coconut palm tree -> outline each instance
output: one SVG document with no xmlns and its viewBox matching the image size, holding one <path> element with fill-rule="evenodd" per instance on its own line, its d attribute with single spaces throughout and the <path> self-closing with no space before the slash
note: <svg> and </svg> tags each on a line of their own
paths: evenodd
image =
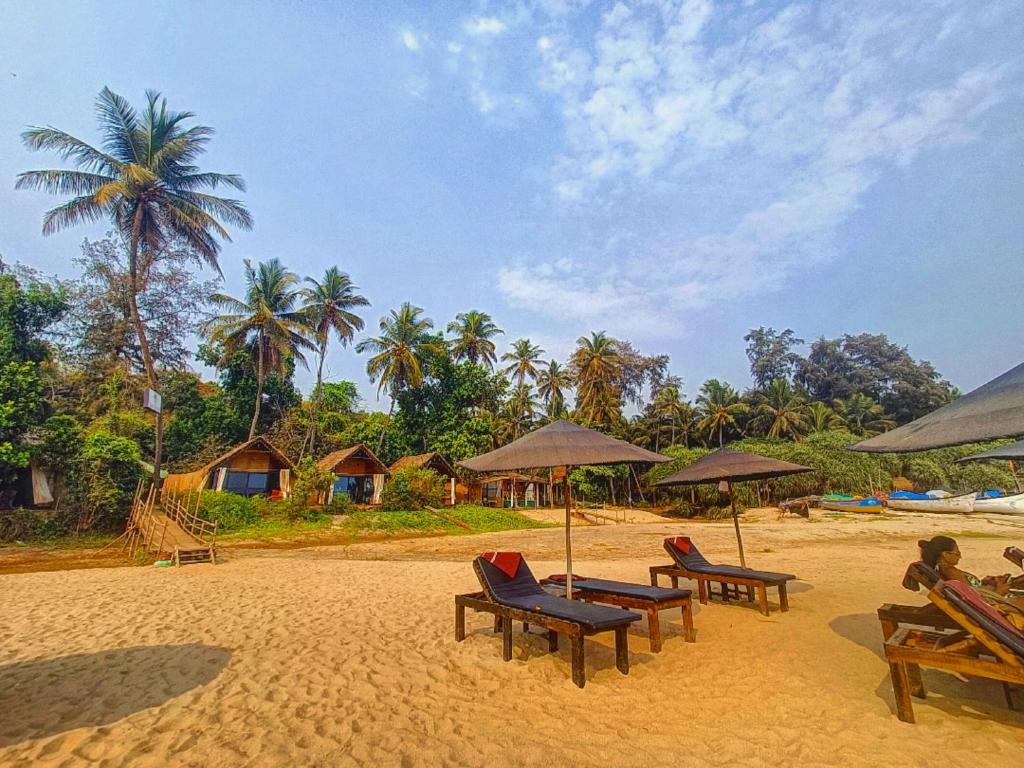
<svg viewBox="0 0 1024 768">
<path fill-rule="evenodd" d="M 572 382 L 568 371 L 555 360 L 551 360 L 546 368 L 541 369 L 537 377 L 538 391 L 545 405 L 545 414 L 549 420 L 554 420 L 562 417 L 565 413 L 565 390 L 571 387 Z"/>
<path fill-rule="evenodd" d="M 657 424 L 657 429 L 655 433 L 655 453 L 660 449 L 660 438 L 664 422 L 668 420 L 670 427 L 670 445 L 676 445 L 677 430 L 683 436 L 687 448 L 692 429 L 695 413 L 692 406 L 682 398 L 678 384 L 669 384 L 659 390 L 650 408 Z"/>
<path fill-rule="evenodd" d="M 447 332 L 455 334 L 455 338 L 451 341 L 452 354 L 456 361 L 465 359 L 474 364 L 482 363 L 492 370 L 496 360 L 495 345 L 491 339 L 504 333 L 493 321 L 492 317 L 486 312 L 473 310 L 468 312 L 458 314 L 455 320 L 448 324 Z"/>
<path fill-rule="evenodd" d="M 60 195 L 71 195 L 71 199 L 46 212 L 42 223 L 45 236 L 78 224 L 106 219 L 112 221 L 128 246 L 129 289 L 127 298 L 149 386 L 156 389 L 159 383 L 139 309 L 136 296 L 144 289 L 149 268 L 166 243 L 177 240 L 187 245 L 195 256 L 218 270 L 219 239 L 231 241 L 225 223 L 249 230 L 253 219 L 241 202 L 207 193 L 222 186 L 244 191 L 245 185 L 240 175 L 202 172 L 194 163 L 205 152 L 214 130 L 204 125 L 185 126 L 194 113 L 168 111 L 166 101 L 155 91 L 146 92 L 147 103 L 141 115 L 122 97 L 104 87 L 96 101 L 102 150 L 54 127 L 33 127 L 21 134 L 24 144 L 33 151 L 51 150 L 78 169 L 37 170 L 19 174 L 16 188 L 42 190 Z"/>
<path fill-rule="evenodd" d="M 303 352 L 318 349 L 309 336 L 312 330 L 308 323 L 308 316 L 297 306 L 300 298 L 299 278 L 276 259 L 260 263 L 255 269 L 247 258 L 245 264 L 246 293 L 243 300 L 224 294 L 213 294 L 209 301 L 226 312 L 212 318 L 203 325 L 211 344 L 222 346 L 221 364 L 225 365 L 239 350 L 248 350 L 253 357 L 257 376 L 257 389 L 249 436 L 250 440 L 255 436 L 260 415 L 264 385 L 267 374 L 273 372 L 284 374 L 290 359 L 308 368 Z"/>
<path fill-rule="evenodd" d="M 845 400 L 834 400 L 833 407 L 836 415 L 841 421 L 846 430 L 854 434 L 865 437 L 871 437 L 894 427 L 896 422 L 886 415 L 881 405 L 868 396 L 861 393 L 855 393 Z"/>
<path fill-rule="evenodd" d="M 756 393 L 757 404 L 755 408 L 756 420 L 769 437 L 789 437 L 797 441 L 808 430 L 808 411 L 805 397 L 785 379 L 774 379 L 763 392 Z"/>
<path fill-rule="evenodd" d="M 378 453 L 382 449 L 386 431 L 390 425 L 396 400 L 399 394 L 406 389 L 419 387 L 423 380 L 425 368 L 432 356 L 445 354 L 445 345 L 434 340 L 429 332 L 434 326 L 430 319 L 422 317 L 423 309 L 405 301 L 398 310 L 392 310 L 379 321 L 380 336 L 360 341 L 356 348 L 357 353 L 369 352 L 373 355 L 367 363 L 367 372 L 372 382 L 378 382 L 378 398 L 381 392 L 386 392 L 391 399 L 386 422 L 378 443 Z"/>
<path fill-rule="evenodd" d="M 702 417 L 698 423 L 698 428 L 706 431 L 710 434 L 718 433 L 718 442 L 721 448 L 724 444 L 724 432 L 727 427 L 736 425 L 737 416 L 745 414 L 749 411 L 749 406 L 740 401 L 738 393 L 729 385 L 716 379 L 707 380 L 702 386 L 697 401 Z"/>
<path fill-rule="evenodd" d="M 807 419 L 809 432 L 814 433 L 826 432 L 843 427 L 842 419 L 825 403 L 820 401 L 815 401 L 808 406 L 807 413 Z"/>
<path fill-rule="evenodd" d="M 308 442 L 309 452 L 313 454 L 316 435 L 317 418 L 322 398 L 322 372 L 330 338 L 333 332 L 343 347 L 352 341 L 356 332 L 364 329 L 364 320 L 352 310 L 370 305 L 369 301 L 358 292 L 358 287 L 351 282 L 350 276 L 332 265 L 324 274 L 322 281 L 308 276 L 305 281 L 308 285 L 300 291 L 305 304 L 302 310 L 307 315 L 307 320 L 315 335 L 318 357 L 316 385 L 309 425 L 300 453 L 300 459 L 305 453 Z"/>
<path fill-rule="evenodd" d="M 535 399 L 532 386 L 528 384 L 522 384 L 515 387 L 503 410 L 503 418 L 506 423 L 506 430 L 510 436 L 511 440 L 517 439 L 528 431 L 536 416 L 540 403 Z"/>
<path fill-rule="evenodd" d="M 536 366 L 541 360 L 544 350 L 538 346 L 534 345 L 526 338 L 514 341 L 509 351 L 502 355 L 501 360 L 511 363 L 502 371 L 515 379 L 518 386 L 522 386 L 525 382 L 526 376 L 536 381 L 538 374 L 538 370 Z"/>
<path fill-rule="evenodd" d="M 621 416 L 621 399 L 618 386 L 623 360 L 618 348 L 618 342 L 602 331 L 592 333 L 590 337 L 580 337 L 571 359 L 577 394 L 577 410 L 587 423 L 609 425 L 617 422 Z"/>
</svg>

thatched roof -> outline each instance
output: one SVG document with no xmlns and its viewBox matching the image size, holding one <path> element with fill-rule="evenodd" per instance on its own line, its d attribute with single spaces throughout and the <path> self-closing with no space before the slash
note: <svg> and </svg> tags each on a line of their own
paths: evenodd
<svg viewBox="0 0 1024 768">
<path fill-rule="evenodd" d="M 959 459 L 956 463 L 990 460 L 996 460 L 1015 461 L 1024 460 L 1024 440 L 1012 443 Z"/>
<path fill-rule="evenodd" d="M 196 471 L 205 473 L 228 461 L 238 454 L 248 450 L 264 450 L 269 453 L 288 469 L 294 469 L 294 463 L 265 437 L 257 436 L 229 450 L 220 456 L 212 460 Z"/>
<path fill-rule="evenodd" d="M 947 405 L 903 426 L 851 446 L 852 450 L 877 453 L 892 452 L 911 452 L 1024 435 L 1024 362 L 998 377 Z"/>
<path fill-rule="evenodd" d="M 337 465 L 349 458 L 363 458 L 372 462 L 376 463 L 381 471 L 374 474 L 389 474 L 388 469 L 368 447 L 364 444 L 360 443 L 350 447 L 333 452 L 320 459 L 316 464 L 322 469 L 333 472 Z"/>
<path fill-rule="evenodd" d="M 507 445 L 485 454 L 460 462 L 460 466 L 478 472 L 495 472 L 531 468 L 615 464 L 635 462 L 655 463 L 666 462 L 668 458 L 639 447 L 563 420 L 559 420 L 537 430 Z"/>
<path fill-rule="evenodd" d="M 440 466 L 442 473 L 451 476 L 455 475 L 454 469 L 448 460 L 442 455 L 435 451 L 415 455 L 402 457 L 392 464 L 390 468 L 391 473 L 407 468 L 421 469 L 430 465 Z"/>
<path fill-rule="evenodd" d="M 747 452 L 741 452 L 723 448 L 704 457 L 679 471 L 656 483 L 658 486 L 689 485 L 723 481 L 740 482 L 770 478 L 812 471 L 812 468 Z"/>
</svg>

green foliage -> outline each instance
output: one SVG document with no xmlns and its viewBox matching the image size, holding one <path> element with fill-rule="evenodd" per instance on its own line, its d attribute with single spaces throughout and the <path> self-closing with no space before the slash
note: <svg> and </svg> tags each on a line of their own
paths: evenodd
<svg viewBox="0 0 1024 768">
<path fill-rule="evenodd" d="M 334 481 L 334 474 L 329 470 L 321 469 L 313 458 L 306 456 L 299 464 L 294 471 L 294 478 L 291 491 L 287 499 L 277 504 L 286 517 L 290 519 L 314 519 L 320 515 L 319 511 L 310 509 L 310 504 L 321 495 L 328 492 Z"/>
<path fill-rule="evenodd" d="M 459 535 L 507 530 L 553 527 L 553 524 L 536 521 L 515 510 L 466 505 L 443 510 L 443 514 L 436 514 L 426 510 L 414 511 L 403 510 L 393 511 L 360 510 L 345 519 L 343 530 L 353 536 L 398 535 L 412 533 L 442 533 Z M 457 520 L 469 526 L 468 530 L 451 520 Z"/>
<path fill-rule="evenodd" d="M 89 433 L 83 442 L 78 467 L 83 485 L 81 514 L 77 526 L 78 530 L 88 530 L 98 526 L 106 528 L 122 525 L 127 518 L 138 480 L 142 475 L 140 447 L 131 440 L 100 429 Z"/>
<path fill-rule="evenodd" d="M 44 408 L 42 383 L 39 377 L 37 364 L 32 362 L 9 362 L 0 367 L 0 481 L 10 482 L 15 476 L 16 470 L 28 466 L 31 453 L 23 441 L 26 431 L 41 419 Z"/>
<path fill-rule="evenodd" d="M 382 509 L 387 512 L 406 510 L 419 510 L 429 506 L 438 507 L 443 503 L 444 479 L 432 469 L 418 469 L 409 467 L 395 472 L 383 489 L 381 496 Z"/>
<path fill-rule="evenodd" d="M 349 515 L 355 513 L 358 509 L 355 504 L 345 492 L 338 492 L 332 495 L 331 500 L 324 509 L 325 513 L 332 516 L 343 515 Z"/>
<path fill-rule="evenodd" d="M 219 523 L 219 531 L 229 532 L 258 523 L 262 519 L 266 506 L 266 502 L 258 497 L 245 497 L 234 493 L 203 490 L 200 501 L 200 516 L 210 521 Z"/>
</svg>

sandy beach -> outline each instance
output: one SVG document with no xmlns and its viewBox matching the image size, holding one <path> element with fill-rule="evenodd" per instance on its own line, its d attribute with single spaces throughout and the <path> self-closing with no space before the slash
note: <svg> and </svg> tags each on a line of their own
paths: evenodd
<svg viewBox="0 0 1024 768">
<path fill-rule="evenodd" d="M 568 645 L 549 655 L 543 636 L 515 633 L 513 662 L 505 663 L 488 615 L 468 614 L 469 638 L 459 645 L 453 639 L 453 594 L 476 588 L 470 558 L 485 549 L 521 549 L 538 575 L 562 570 L 562 530 L 548 529 L 279 551 L 228 551 L 222 564 L 180 568 L 120 568 L 0 575 L 0 764 L 45 766 L 550 765 L 876 766 L 1019 766 L 1024 749 L 1024 714 L 1007 711 L 998 684 L 924 670 L 929 699 L 915 702 L 916 726 L 897 721 L 875 611 L 882 602 L 924 603 L 899 585 L 903 570 L 916 555 L 915 540 L 943 531 L 959 538 L 965 566 L 979 573 L 1003 573 L 1013 567 L 999 556 L 1006 545 L 1024 543 L 1024 519 L 907 516 L 897 519 L 751 520 L 743 527 L 750 566 L 797 573 L 789 613 L 762 617 L 752 606 L 714 604 L 696 607 L 697 644 L 684 644 L 680 618 L 664 613 L 665 648 L 650 654 L 644 626 L 633 626 L 630 637 L 631 673 L 625 678 L 615 670 L 611 635 L 587 642 L 587 688 L 578 691 L 569 680 Z M 731 523 L 688 523 L 682 521 L 582 527 L 574 533 L 577 573 L 646 582 L 648 565 L 667 561 L 660 542 L 665 535 L 691 534 L 711 559 L 736 561 Z"/>
</svg>

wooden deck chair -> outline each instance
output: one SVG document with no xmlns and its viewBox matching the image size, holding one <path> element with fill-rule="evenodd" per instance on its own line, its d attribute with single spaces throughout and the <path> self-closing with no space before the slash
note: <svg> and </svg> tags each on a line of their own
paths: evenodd
<svg viewBox="0 0 1024 768">
<path fill-rule="evenodd" d="M 552 595 L 544 590 L 535 578 L 523 558 L 517 553 L 488 553 L 474 560 L 473 567 L 482 588 L 481 592 L 455 596 L 455 636 L 457 643 L 465 639 L 465 609 L 488 612 L 495 616 L 495 630 L 503 633 L 503 659 L 510 662 L 512 656 L 512 629 L 514 621 L 522 621 L 526 632 L 531 624 L 546 628 L 550 652 L 558 649 L 558 633 L 569 636 L 571 643 L 571 672 L 573 682 L 581 689 L 585 684 L 584 637 L 608 631 L 615 632 L 616 667 L 623 674 L 629 674 L 627 629 L 631 623 L 642 619 L 641 615 L 630 611 Z"/>
<path fill-rule="evenodd" d="M 1008 706 L 1013 709 L 1011 685 L 1024 685 L 1024 633 L 1017 629 L 987 602 L 977 590 L 960 581 L 939 581 L 928 594 L 929 600 L 958 625 L 958 630 L 938 632 L 910 627 L 900 627 L 886 641 L 884 648 L 889 668 L 899 720 L 915 723 L 911 695 L 924 699 L 926 694 L 920 672 L 921 666 L 1001 681 Z"/>
</svg>

